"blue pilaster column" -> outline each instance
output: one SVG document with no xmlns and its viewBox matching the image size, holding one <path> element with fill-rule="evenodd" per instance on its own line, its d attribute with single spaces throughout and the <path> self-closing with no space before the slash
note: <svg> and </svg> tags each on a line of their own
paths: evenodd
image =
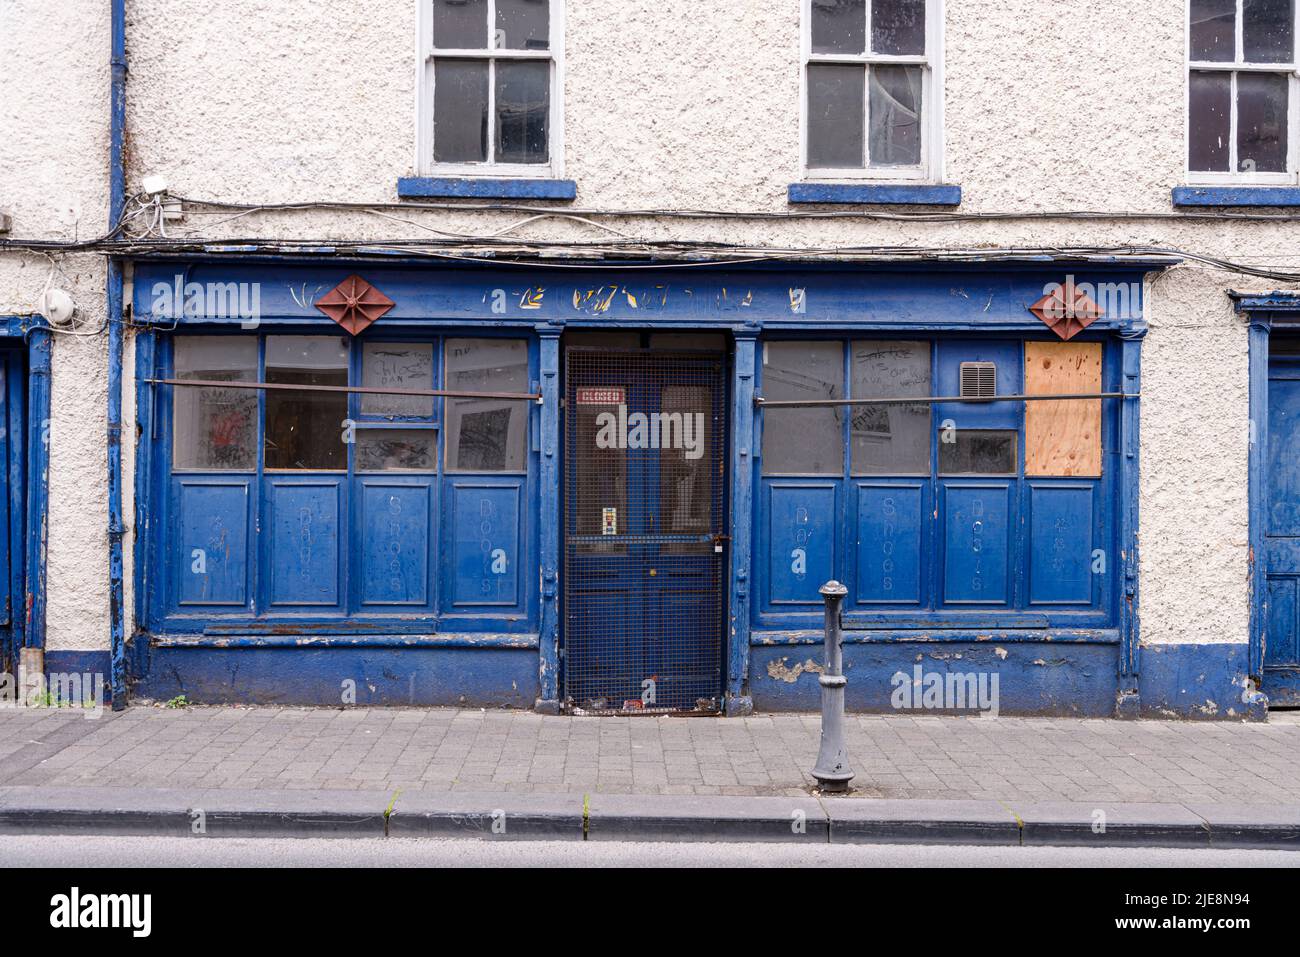
<svg viewBox="0 0 1300 957">
<path fill-rule="evenodd" d="M 750 637 L 753 542 L 752 518 L 753 512 L 754 470 L 753 448 L 758 438 L 755 426 L 755 384 L 758 329 L 736 332 L 732 394 L 731 511 L 731 581 L 727 660 L 728 666 L 725 712 L 728 716 L 743 716 L 753 713 L 753 704 L 749 689 Z"/>
<path fill-rule="evenodd" d="M 559 670 L 559 621 L 562 517 L 560 494 L 560 452 L 561 448 L 560 409 L 562 386 L 560 379 L 560 341 L 563 325 L 539 325 L 541 390 L 542 399 L 539 478 L 540 491 L 538 528 L 541 571 L 541 609 L 539 671 L 539 696 L 534 707 L 539 713 L 558 714 L 560 709 Z"/>
</svg>

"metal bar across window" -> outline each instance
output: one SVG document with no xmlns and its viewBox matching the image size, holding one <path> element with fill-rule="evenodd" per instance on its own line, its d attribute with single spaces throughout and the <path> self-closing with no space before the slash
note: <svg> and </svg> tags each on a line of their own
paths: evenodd
<svg viewBox="0 0 1300 957">
<path fill-rule="evenodd" d="M 292 391 L 297 392 L 321 392 L 419 397 L 435 397 L 502 400 L 507 401 L 532 401 L 541 404 L 542 398 L 541 393 L 509 393 L 442 390 L 410 390 L 368 387 L 353 387 L 279 383 L 185 379 L 144 379 L 146 384 L 201 388 Z"/>
<path fill-rule="evenodd" d="M 1058 401 L 1116 399 L 1140 399 L 1142 394 L 1116 393 L 1087 393 L 1079 394 L 1012 395 L 989 397 L 932 397 L 802 400 L 769 400 L 759 396 L 755 396 L 755 405 L 767 408 L 805 408 L 855 406 L 936 404 L 958 403 L 987 404 L 1012 401 Z"/>
</svg>

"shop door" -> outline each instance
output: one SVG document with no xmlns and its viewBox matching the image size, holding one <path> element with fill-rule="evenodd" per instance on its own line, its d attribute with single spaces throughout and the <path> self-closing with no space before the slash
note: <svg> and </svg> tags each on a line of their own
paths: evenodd
<svg viewBox="0 0 1300 957">
<path fill-rule="evenodd" d="M 1264 483 L 1266 508 L 1263 565 L 1266 605 L 1262 685 L 1271 705 L 1291 706 L 1300 704 L 1300 500 L 1300 339 L 1275 340 L 1270 365 L 1268 409 L 1268 457 Z"/>
<path fill-rule="evenodd" d="M 5 671 L 15 674 L 21 638 L 20 629 L 14 626 L 22 595 L 23 546 L 24 434 L 23 422 L 25 379 L 21 354 L 15 350 L 0 350 L 0 657 Z"/>
<path fill-rule="evenodd" d="M 721 705 L 725 614 L 723 583 L 728 555 L 724 529 L 727 448 L 724 361 L 720 355 L 702 355 L 570 350 L 566 355 L 565 462 L 564 674 L 566 703 L 583 712 L 718 711 Z"/>
</svg>

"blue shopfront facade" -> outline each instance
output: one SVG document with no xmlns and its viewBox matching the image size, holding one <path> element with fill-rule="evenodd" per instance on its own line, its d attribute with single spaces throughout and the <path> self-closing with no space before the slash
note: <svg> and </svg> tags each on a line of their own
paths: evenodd
<svg viewBox="0 0 1300 957">
<path fill-rule="evenodd" d="M 1143 278 L 1167 261 L 990 259 L 981 262 L 503 265 L 412 262 L 398 258 L 261 260 L 252 255 L 135 263 L 134 279 L 136 427 L 135 624 L 128 652 L 136 694 L 205 702 L 504 706 L 577 711 L 813 709 L 818 705 L 823 582 L 844 581 L 849 707 L 885 712 L 898 707 L 898 674 L 998 675 L 1001 713 L 1132 716 L 1142 701 L 1137 564 L 1137 502 Z M 1030 307 L 1067 279 L 1083 288 L 1125 290 L 1124 302 L 1065 343 Z M 393 305 L 355 336 L 317 307 L 355 275 Z"/>
</svg>

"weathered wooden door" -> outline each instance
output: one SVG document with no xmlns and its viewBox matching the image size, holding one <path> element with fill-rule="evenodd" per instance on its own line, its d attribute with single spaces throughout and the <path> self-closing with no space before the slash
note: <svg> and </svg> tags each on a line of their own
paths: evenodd
<svg viewBox="0 0 1300 957">
<path fill-rule="evenodd" d="M 1270 361 L 1269 380 L 1267 462 L 1263 485 L 1265 490 L 1264 551 L 1256 573 L 1263 575 L 1266 603 L 1262 687 L 1273 705 L 1300 705 L 1300 342 L 1280 342 Z"/>
</svg>

